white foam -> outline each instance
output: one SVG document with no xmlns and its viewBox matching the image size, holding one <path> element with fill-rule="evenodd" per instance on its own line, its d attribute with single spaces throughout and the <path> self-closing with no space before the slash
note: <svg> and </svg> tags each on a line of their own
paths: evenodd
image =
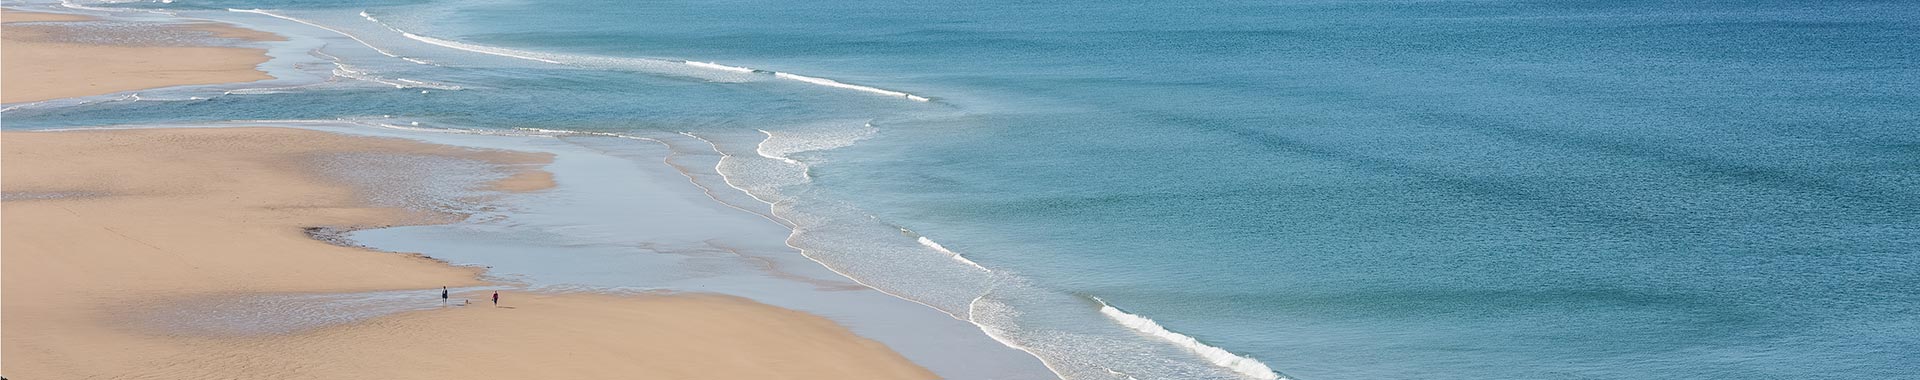
<svg viewBox="0 0 1920 380">
<path fill-rule="evenodd" d="M 130 9 L 105 8 L 97 7 L 85 6 L 71 0 L 61 0 L 60 5 L 67 8 L 92 11 L 107 12 L 124 12 L 137 11 Z"/>
<path fill-rule="evenodd" d="M 768 136 L 757 144 L 755 150 L 760 156 L 781 161 L 790 164 L 804 166 L 803 163 L 775 153 L 770 153 L 767 146 L 768 142 L 773 141 L 774 137 L 772 132 L 765 130 L 758 130 Z"/>
<path fill-rule="evenodd" d="M 1049 371 L 1054 373 L 1057 378 L 1066 379 L 1061 370 L 1047 357 L 1024 345 L 1019 344 L 1001 334 L 997 328 L 991 327 L 977 318 L 980 301 L 986 298 L 986 293 L 971 299 L 967 306 L 967 316 L 964 320 L 974 325 L 989 337 L 1005 346 L 1020 350 L 1034 357 L 1042 363 Z"/>
<path fill-rule="evenodd" d="M 276 87 L 248 88 L 237 89 L 224 91 L 221 95 L 248 95 L 271 94 L 288 92 L 293 90 L 318 85 L 316 84 Z"/>
<path fill-rule="evenodd" d="M 866 86 L 850 84 L 824 78 L 813 77 L 781 72 L 773 73 L 776 77 L 824 86 L 847 89 L 891 96 L 903 97 L 911 100 L 925 102 L 931 99 L 907 93 Z"/>
<path fill-rule="evenodd" d="M 493 47 L 469 44 L 418 35 L 408 32 L 400 32 L 407 38 L 430 44 L 454 49 L 492 55 L 547 63 L 564 65 L 565 63 L 551 59 L 536 57 L 536 53 Z"/>
<path fill-rule="evenodd" d="M 920 236 L 917 240 L 918 243 L 948 256 L 954 260 L 983 271 L 992 272 L 992 271 L 966 258 L 958 253 L 948 249 L 936 242 L 924 236 Z"/>
<path fill-rule="evenodd" d="M 773 214 L 759 214 L 783 226 L 790 228 L 790 234 L 784 242 L 787 247 L 800 251 L 803 257 L 820 264 L 828 270 L 868 288 L 904 300 L 916 303 L 946 314 L 957 320 L 966 321 L 980 328 L 992 338 L 1006 345 L 1026 352 L 1040 360 L 1056 374 L 1060 373 L 1048 364 L 1045 358 L 1021 346 L 1015 344 L 997 335 L 991 330 L 972 319 L 972 303 L 979 301 L 979 297 L 974 298 L 968 305 L 967 316 L 963 316 L 921 300 L 896 293 L 883 287 L 879 287 L 857 277 L 851 275 L 817 257 L 817 252 L 796 245 L 797 238 L 803 233 L 797 226 L 801 225 L 776 211 Z M 728 175 L 724 168 L 727 160 L 733 157 L 713 141 L 688 132 L 679 132 L 683 135 L 707 143 L 712 150 L 721 156 L 721 162 L 717 163 L 714 170 L 721 175 L 722 182 L 728 186 L 770 206 L 777 210 L 778 200 L 770 200 L 734 182 L 734 175 Z M 727 202 L 720 202 L 736 208 Z"/>
<path fill-rule="evenodd" d="M 418 88 L 423 88 L 443 90 L 461 90 L 462 86 L 399 78 L 389 79 L 360 70 L 341 62 L 336 58 L 334 63 L 336 67 L 332 74 L 336 76 L 389 85 L 399 89 Z"/>
<path fill-rule="evenodd" d="M 420 127 L 420 122 L 410 122 L 408 126 L 404 126 L 386 123 L 368 122 L 353 122 L 357 124 L 368 125 L 383 128 L 413 132 L 459 134 L 476 135 L 503 136 L 540 137 L 554 137 L 550 135 L 540 134 L 515 133 L 510 131 L 451 128 Z"/>
<path fill-rule="evenodd" d="M 1122 325 L 1134 330 L 1172 343 L 1198 355 L 1211 363 L 1259 380 L 1275 380 L 1283 378 L 1268 366 L 1252 358 L 1238 355 L 1220 348 L 1207 345 L 1192 337 L 1168 330 L 1149 318 L 1124 312 L 1095 297 L 1101 305 L 1101 313 Z"/>
<path fill-rule="evenodd" d="M 586 134 L 585 132 L 581 132 L 561 130 L 556 130 L 528 127 L 518 127 L 514 129 L 541 133 L 559 135 L 582 134 Z"/>
<path fill-rule="evenodd" d="M 750 68 L 740 67 L 724 65 L 710 62 L 688 61 L 683 62 L 688 65 L 701 68 L 718 70 L 745 73 L 755 73 L 757 70 Z"/>
<path fill-rule="evenodd" d="M 818 126 L 794 128 L 777 132 L 765 130 L 759 131 L 768 136 L 755 148 L 761 156 L 799 163 L 788 159 L 794 154 L 806 152 L 830 150 L 850 146 L 877 133 L 877 129 L 869 122 L 865 122 L 858 128 L 835 127 L 836 122 L 827 122 L 823 128 Z"/>
<path fill-rule="evenodd" d="M 70 0 L 61 0 L 60 5 L 67 8 L 84 10 L 108 12 L 117 12 L 122 10 L 103 8 L 84 6 Z"/>
<path fill-rule="evenodd" d="M 358 13 L 363 18 L 377 25 L 379 25 L 391 31 L 398 33 L 406 33 L 406 32 L 382 21 L 374 17 L 364 10 Z"/>
<path fill-rule="evenodd" d="M 421 35 L 405 31 L 383 22 L 362 10 L 360 16 L 410 39 L 438 46 L 472 52 L 533 61 L 551 64 L 587 67 L 607 67 L 645 70 L 662 73 L 699 77 L 710 80 L 730 81 L 741 80 L 739 74 L 770 74 L 778 78 L 824 86 L 898 97 L 928 103 L 929 98 L 903 92 L 845 83 L 829 79 L 707 62 L 688 60 L 671 61 L 662 59 L 594 56 L 546 53 L 520 50 L 460 42 Z M 699 69 L 705 71 L 721 71 L 729 74 L 719 77 L 676 69 L 674 65 Z M 418 63 L 427 63 L 409 59 Z"/>
<path fill-rule="evenodd" d="M 565 66 L 600 69 L 626 70 L 689 77 L 718 82 L 741 82 L 751 80 L 760 73 L 752 69 L 701 62 L 679 61 L 648 58 L 618 57 L 548 53 L 474 44 L 426 36 L 404 31 L 382 23 L 386 27 L 393 30 L 410 39 L 442 47 L 471 52 Z"/>
<path fill-rule="evenodd" d="M 235 12 L 259 14 L 295 22 L 311 26 L 339 34 L 355 41 L 381 54 L 389 57 L 398 58 L 414 63 L 426 65 L 431 65 L 430 63 L 423 61 L 407 58 L 378 47 L 352 34 L 336 29 L 308 21 L 259 9 L 237 9 L 229 8 L 228 11 Z"/>
<path fill-rule="evenodd" d="M 770 74 L 776 77 L 824 86 L 847 89 L 891 96 L 897 96 L 916 101 L 926 102 L 931 99 L 908 93 L 866 86 L 855 85 L 824 78 L 806 76 L 796 74 L 770 71 L 744 67 L 724 65 L 712 62 L 705 62 L 688 60 L 682 62 L 687 65 L 707 69 L 726 71 L 739 73 L 760 74 Z"/>
<path fill-rule="evenodd" d="M 555 137 L 567 135 L 586 135 L 611 137 L 654 142 L 665 144 L 657 139 L 647 137 L 635 136 L 617 133 L 605 132 L 557 130 L 529 127 L 517 127 L 512 129 L 519 131 L 532 132 L 532 134 L 522 134 L 525 135 L 535 135 L 540 136 Z"/>
</svg>

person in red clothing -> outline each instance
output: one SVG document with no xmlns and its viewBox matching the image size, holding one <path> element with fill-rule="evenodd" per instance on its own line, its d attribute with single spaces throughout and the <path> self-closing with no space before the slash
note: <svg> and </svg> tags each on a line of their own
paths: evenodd
<svg viewBox="0 0 1920 380">
<path fill-rule="evenodd" d="M 497 307 L 499 300 L 499 292 L 495 291 L 492 296 L 492 300 L 493 304 Z"/>
</svg>

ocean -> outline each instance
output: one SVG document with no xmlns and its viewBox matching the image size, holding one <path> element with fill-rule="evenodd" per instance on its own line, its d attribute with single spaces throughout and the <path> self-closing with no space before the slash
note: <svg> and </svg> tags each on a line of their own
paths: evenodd
<svg viewBox="0 0 1920 380">
<path fill-rule="evenodd" d="M 304 36 L 274 48 L 276 80 L 6 106 L 6 129 L 158 124 L 334 122 L 400 131 L 626 137 L 658 142 L 665 147 L 634 155 L 709 155 L 711 175 L 689 174 L 721 207 L 777 223 L 791 252 L 853 280 L 977 326 L 995 341 L 1029 353 L 1068 379 L 1753 379 L 1920 379 L 1920 90 L 1920 3 L 1893 1 L 1082 1 L 422 1 L 188 0 L 101 3 L 69 0 L 63 8 L 130 17 L 198 17 Z M 594 236 L 620 235 L 622 226 L 595 226 Z M 61 10 L 59 3 L 6 3 Z"/>
</svg>

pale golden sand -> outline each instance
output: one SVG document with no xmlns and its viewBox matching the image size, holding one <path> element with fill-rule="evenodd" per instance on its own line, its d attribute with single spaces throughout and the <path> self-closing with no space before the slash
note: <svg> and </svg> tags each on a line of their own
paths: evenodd
<svg viewBox="0 0 1920 380">
<path fill-rule="evenodd" d="M 126 46 L 68 43 L 47 37 L 72 32 L 58 24 L 16 25 L 25 22 L 81 21 L 89 19 L 81 16 L 11 11 L 0 12 L 0 51 L 0 103 L 26 102 L 173 86 L 254 81 L 273 78 L 255 67 L 268 60 L 264 49 L 229 47 Z M 220 37 L 250 40 L 280 40 L 277 35 L 219 24 L 191 24 L 177 27 L 206 31 Z"/>
<path fill-rule="evenodd" d="M 19 379 L 147 378 L 168 379 L 299 379 L 660 378 L 919 379 L 935 377 L 877 342 L 862 338 L 820 317 L 724 296 L 631 296 L 506 293 L 503 309 L 480 305 L 408 312 L 347 324 L 272 335 L 206 336 L 143 323 L 142 312 L 195 299 L 292 292 L 319 293 L 479 285 L 475 271 L 409 255 L 373 252 L 321 243 L 304 235 L 304 226 L 386 226 L 434 219 L 418 212 L 371 206 L 359 190 L 320 174 L 316 166 L 337 154 L 425 155 L 490 162 L 502 170 L 535 173 L 548 156 L 463 149 L 402 140 L 356 137 L 292 129 L 238 128 L 0 133 L 0 187 L 11 199 L 0 204 L 0 354 L 0 374 Z M 543 174 L 518 174 L 494 187 L 520 191 L 539 190 L 553 183 Z M 485 299 L 485 294 L 460 294 L 457 298 Z"/>
<path fill-rule="evenodd" d="M 155 379 L 306 379 L 665 378 L 922 379 L 935 377 L 882 345 L 857 336 L 827 319 L 731 297 L 710 295 L 628 296 L 507 292 L 505 308 L 478 306 L 437 308 L 289 332 L 218 336 L 171 328 L 148 314 L 200 300 L 295 293 L 306 294 L 415 289 L 431 304 L 435 287 L 485 285 L 474 268 L 453 267 L 426 258 L 330 245 L 308 237 L 304 227 L 355 228 L 444 221 L 444 214 L 373 206 L 364 195 L 386 189 L 356 188 L 319 173 L 329 157 L 345 154 L 434 156 L 484 162 L 508 175 L 485 186 L 495 191 L 537 191 L 554 186 L 551 174 L 539 169 L 550 157 L 531 154 L 470 150 L 401 140 L 354 137 L 292 129 L 239 128 L 0 133 L 0 259 L 0 374 L 22 379 L 150 378 Z M 5 25 L 0 95 L 4 102 L 30 101 L 169 86 L 267 79 L 253 67 L 267 59 L 259 49 L 88 45 L 42 41 L 64 29 L 46 25 Z M 183 25 L 227 38 L 266 40 L 279 36 L 214 24 Z M 5 11 L 4 22 L 77 21 L 85 17 Z M 486 294 L 457 294 L 456 298 L 484 299 Z"/>
</svg>

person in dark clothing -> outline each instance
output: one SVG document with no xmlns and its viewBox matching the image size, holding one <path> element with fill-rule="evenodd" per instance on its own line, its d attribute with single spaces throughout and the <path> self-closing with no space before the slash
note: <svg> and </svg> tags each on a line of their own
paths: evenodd
<svg viewBox="0 0 1920 380">
<path fill-rule="evenodd" d="M 441 295 L 442 301 L 443 299 L 443 304 L 447 303 L 449 299 L 449 293 L 448 289 L 444 286 L 443 285 L 443 290 Z"/>
<path fill-rule="evenodd" d="M 495 291 L 492 296 L 492 300 L 493 304 L 497 307 L 499 300 L 499 292 Z"/>
</svg>

